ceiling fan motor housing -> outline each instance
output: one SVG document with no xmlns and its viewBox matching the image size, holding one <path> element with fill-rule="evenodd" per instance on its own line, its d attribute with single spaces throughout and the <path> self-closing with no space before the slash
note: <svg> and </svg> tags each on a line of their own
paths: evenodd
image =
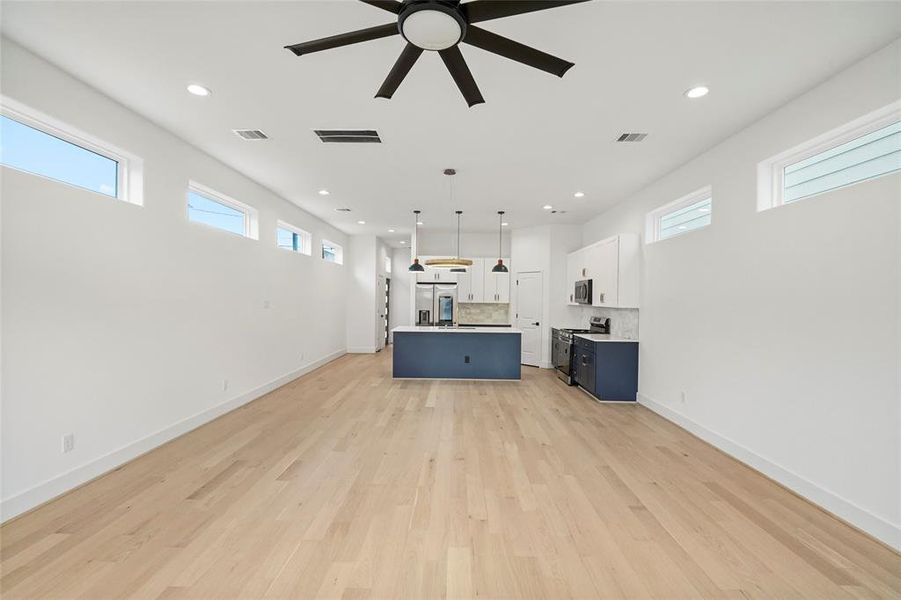
<svg viewBox="0 0 901 600">
<path fill-rule="evenodd" d="M 443 50 L 456 45 L 462 40 L 466 32 L 466 21 L 459 7 L 459 2 L 454 0 L 406 0 L 398 16 L 398 29 L 401 35 L 410 43 L 424 50 L 437 51 Z"/>
</svg>

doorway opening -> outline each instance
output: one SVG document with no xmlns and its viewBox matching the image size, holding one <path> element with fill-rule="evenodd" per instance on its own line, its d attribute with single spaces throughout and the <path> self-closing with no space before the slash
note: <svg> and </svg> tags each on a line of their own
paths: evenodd
<svg viewBox="0 0 901 600">
<path fill-rule="evenodd" d="M 391 341 L 390 336 L 390 293 L 391 279 L 386 277 L 385 284 L 384 328 L 385 334 L 385 346 L 389 345 Z"/>
</svg>

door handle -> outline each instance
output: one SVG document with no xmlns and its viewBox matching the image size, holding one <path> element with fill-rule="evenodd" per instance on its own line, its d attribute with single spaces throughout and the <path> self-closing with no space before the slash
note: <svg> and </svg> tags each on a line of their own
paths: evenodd
<svg viewBox="0 0 901 600">
<path fill-rule="evenodd" d="M 536 322 L 532 324 L 535 326 L 539 326 L 540 324 L 540 322 Z"/>
</svg>

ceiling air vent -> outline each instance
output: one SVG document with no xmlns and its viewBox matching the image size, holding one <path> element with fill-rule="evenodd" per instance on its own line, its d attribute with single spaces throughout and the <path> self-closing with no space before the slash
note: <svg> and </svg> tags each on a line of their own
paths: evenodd
<svg viewBox="0 0 901 600">
<path fill-rule="evenodd" d="M 617 142 L 641 142 L 647 137 L 648 133 L 623 133 L 618 137 Z"/>
<path fill-rule="evenodd" d="M 381 143 L 378 133 L 374 130 L 313 130 L 323 143 Z"/>
<path fill-rule="evenodd" d="M 269 137 L 263 132 L 259 130 L 249 129 L 236 129 L 232 131 L 239 137 L 248 141 L 265 140 Z"/>
</svg>

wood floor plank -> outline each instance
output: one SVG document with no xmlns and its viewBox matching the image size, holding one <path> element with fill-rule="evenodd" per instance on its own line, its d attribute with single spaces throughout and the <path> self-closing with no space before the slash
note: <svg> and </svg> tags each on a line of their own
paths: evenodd
<svg viewBox="0 0 901 600">
<path fill-rule="evenodd" d="M 638 405 L 600 405 L 544 370 L 524 369 L 522 382 L 395 381 L 391 378 L 389 349 L 377 355 L 346 356 L 145 455 L 68 494 L 0 527 L 0 594 L 5 598 L 253 599 L 520 598 L 729 598 L 901 598 L 901 556 Z"/>
</svg>

